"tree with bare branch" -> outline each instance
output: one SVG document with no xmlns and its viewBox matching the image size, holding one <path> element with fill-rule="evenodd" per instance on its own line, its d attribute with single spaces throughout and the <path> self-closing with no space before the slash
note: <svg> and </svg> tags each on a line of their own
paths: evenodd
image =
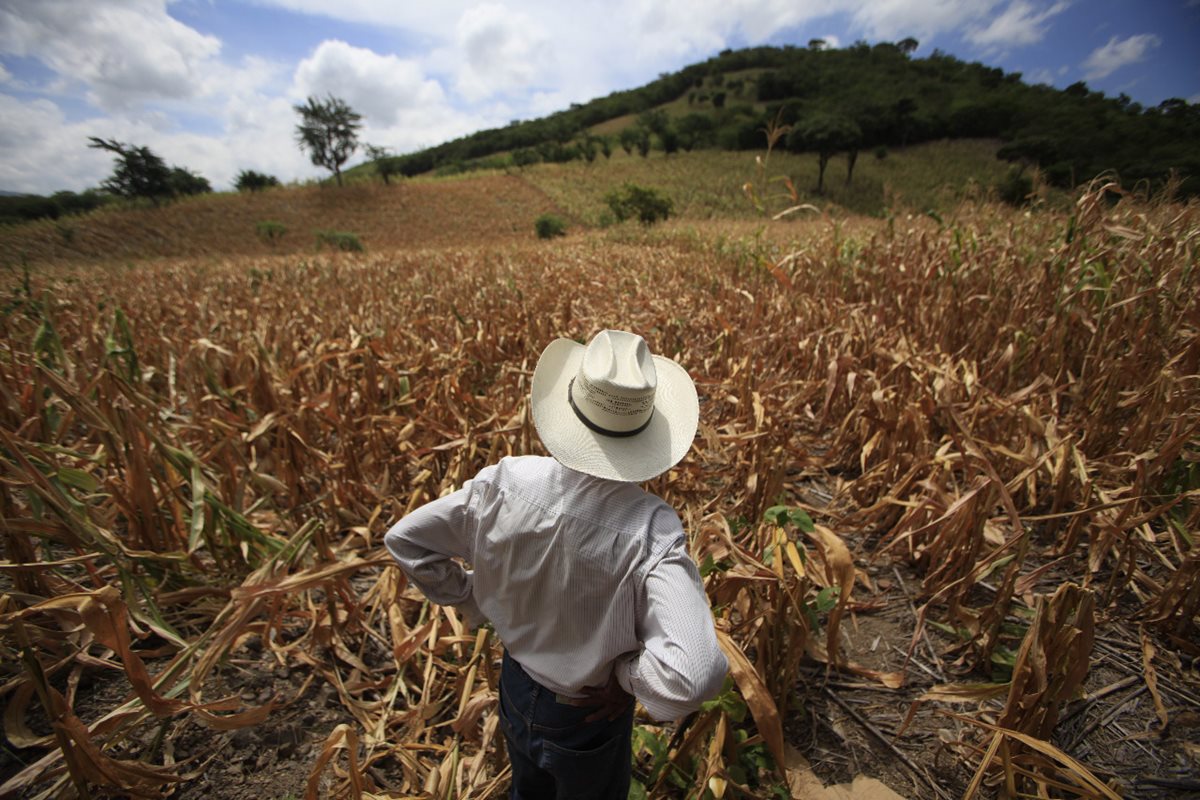
<svg viewBox="0 0 1200 800">
<path fill-rule="evenodd" d="M 346 102 L 329 94 L 323 101 L 309 95 L 305 104 L 293 107 L 302 119 L 296 127 L 296 139 L 302 150 L 307 151 L 313 164 L 328 169 L 333 173 L 338 185 L 342 185 L 341 167 L 356 150 L 358 142 L 357 135 L 361 125 L 361 115 L 352 110 Z"/>
</svg>

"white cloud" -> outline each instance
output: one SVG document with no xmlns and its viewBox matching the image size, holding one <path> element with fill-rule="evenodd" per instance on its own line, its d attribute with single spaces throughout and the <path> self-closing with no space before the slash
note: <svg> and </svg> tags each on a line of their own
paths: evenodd
<svg viewBox="0 0 1200 800">
<path fill-rule="evenodd" d="M 936 34 L 959 29 L 985 19 L 999 3 L 995 0 L 862 0 L 846 4 L 852 7 L 853 19 L 870 37 L 892 41 L 909 36 L 919 39 L 928 38 Z"/>
<path fill-rule="evenodd" d="M 826 20 L 840 16 L 850 19 L 850 34 L 894 41 L 909 36 L 924 39 L 952 31 L 972 31 L 983 40 L 1019 44 L 1035 42 L 1044 34 L 1047 21 L 1067 6 L 1067 0 L 1043 3 L 1039 0 L 655 0 L 611 0 L 605 3 L 563 3 L 558 0 L 449 0 L 437 3 L 396 3 L 391 0 L 258 0 L 274 7 L 400 30 L 433 43 L 430 54 L 420 60 L 429 75 L 441 78 L 450 97 L 471 104 L 522 92 L 527 97 L 563 97 L 566 102 L 580 101 L 653 79 L 656 74 L 708 56 L 738 40 L 757 45 L 784 31 L 799 31 L 803 42 L 816 34 L 806 26 L 828 29 Z M 525 116 L 540 104 L 530 100 L 516 112 Z M 822 36 L 835 48 L 842 42 L 836 34 Z M 1005 9 L 994 26 L 988 23 L 1000 7 Z"/>
<path fill-rule="evenodd" d="M 329 94 L 342 98 L 353 108 L 376 124 L 385 126 L 395 124 L 408 110 L 445 105 L 445 96 L 440 84 L 426 76 L 418 63 L 391 55 L 380 55 L 370 50 L 353 46 L 341 41 L 331 40 L 321 43 L 310 57 L 301 61 L 295 72 L 292 95 L 299 101 L 308 96 L 324 97 Z"/>
<path fill-rule="evenodd" d="M 80 3 L 69 0 L 17 0 L 0 9 L 0 53 L 37 59 L 66 81 L 79 80 L 88 87 L 90 101 L 107 110 L 125 110 L 144 100 L 195 97 L 206 68 L 219 53 L 221 43 L 178 22 L 167 15 L 165 0 L 132 0 Z"/>
<path fill-rule="evenodd" d="M 1070 2 L 1057 2 L 1048 8 L 1040 11 L 1028 0 L 1013 0 L 1005 10 L 990 20 L 987 25 L 973 25 L 967 28 L 966 39 L 988 50 L 1000 50 L 1012 47 L 1035 44 L 1045 37 L 1048 28 L 1047 21 L 1069 8 Z"/>
<path fill-rule="evenodd" d="M 488 3 L 468 9 L 458 21 L 455 38 L 458 50 L 462 56 L 458 77 L 457 90 L 469 101 L 474 102 L 498 94 L 505 94 L 533 87 L 540 81 L 553 80 L 554 73 L 551 38 L 546 30 L 527 14 L 509 9 L 496 3 Z"/>
<path fill-rule="evenodd" d="M 956 29 L 966 23 L 978 23 L 1000 4 L 1000 0 L 654 0 L 610 0 L 604 3 L 563 3 L 559 0 L 497 0 L 509 13 L 520 14 L 539 21 L 553 20 L 549 28 L 571 45 L 588 40 L 628 42 L 622 57 L 645 58 L 631 45 L 661 46 L 670 52 L 682 45 L 694 47 L 725 43 L 737 31 L 751 43 L 758 43 L 783 30 L 838 14 L 851 14 L 867 36 L 890 39 L 932 34 Z M 258 0 L 262 4 L 313 15 L 401 29 L 450 41 L 459 21 L 479 0 L 443 0 L 437 3 L 397 3 L 393 0 Z M 611 33 L 618 39 L 597 35 Z M 581 35 L 573 38 L 572 29 Z"/>
<path fill-rule="evenodd" d="M 507 122 L 509 109 L 501 104 L 485 110 L 460 111 L 451 104 L 439 82 L 429 77 L 418 62 L 389 55 L 383 55 L 339 41 L 324 41 L 296 69 L 287 97 L 297 105 L 310 95 L 320 98 L 331 95 L 341 98 L 363 117 L 359 141 L 389 148 L 400 153 L 434 145 L 481 128 Z M 290 104 L 282 113 L 290 147 L 297 116 Z M 257 120 L 257 126 L 274 124 L 279 112 L 273 111 L 271 120 Z M 277 146 L 284 136 L 276 133 Z"/>
<path fill-rule="evenodd" d="M 1094 50 L 1082 64 L 1086 79 L 1093 80 L 1105 77 L 1120 68 L 1143 60 L 1149 51 L 1159 45 L 1161 41 L 1158 36 L 1151 34 L 1139 34 L 1122 39 L 1114 35 L 1107 44 Z"/>
<path fill-rule="evenodd" d="M 256 0 L 261 4 L 306 14 L 371 25 L 405 29 L 427 34 L 445 35 L 468 6 L 468 0 L 442 0 L 436 3 L 398 2 L 394 0 L 342 0 L 332 3 L 327 0 Z"/>
<path fill-rule="evenodd" d="M 110 160 L 97 151 L 87 149 L 87 137 L 92 134 L 109 138 L 110 131 L 84 123 L 74 125 L 68 124 L 62 111 L 54 102 L 44 99 L 23 101 L 6 94 L 0 94 L 0 149 L 6 154 L 0 161 L 0 186 L 11 191 L 39 193 L 65 188 L 81 189 L 88 185 L 98 184 L 111 171 Z"/>
<path fill-rule="evenodd" d="M 0 64 L 0 84 L 10 84 L 13 80 L 13 76 L 3 64 Z"/>
<path fill-rule="evenodd" d="M 71 122 L 54 102 L 44 99 L 25 101 L 0 93 L 0 149 L 6 154 L 0 160 L 0 186 L 10 191 L 47 193 L 62 189 L 80 190 L 97 185 L 112 172 L 112 154 L 87 147 L 89 137 L 94 136 L 148 147 L 170 165 L 181 165 L 209 179 L 217 187 L 229 188 L 239 169 L 254 169 L 289 179 L 320 174 L 290 142 L 294 116 L 286 99 L 260 104 L 261 119 L 257 125 L 219 137 L 181 131 L 174 124 L 165 129 L 149 117 L 140 120 L 98 115 Z"/>
<path fill-rule="evenodd" d="M 1043 68 L 1026 73 L 1024 76 L 1027 82 L 1032 85 L 1042 84 L 1051 86 L 1054 84 L 1055 76 L 1051 70 Z"/>
</svg>

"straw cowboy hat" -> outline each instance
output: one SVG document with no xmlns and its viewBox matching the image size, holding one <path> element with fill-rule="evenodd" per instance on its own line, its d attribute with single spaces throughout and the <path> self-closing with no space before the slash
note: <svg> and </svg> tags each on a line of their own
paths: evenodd
<svg viewBox="0 0 1200 800">
<path fill-rule="evenodd" d="M 670 359 L 652 354 L 641 336 L 623 331 L 602 330 L 585 346 L 568 339 L 555 339 L 541 354 L 532 380 L 531 403 L 533 423 L 547 451 L 564 466 L 593 476 L 627 482 L 642 482 L 665 472 L 686 456 L 697 430 L 699 409 L 695 386 L 685 369 Z"/>
</svg>

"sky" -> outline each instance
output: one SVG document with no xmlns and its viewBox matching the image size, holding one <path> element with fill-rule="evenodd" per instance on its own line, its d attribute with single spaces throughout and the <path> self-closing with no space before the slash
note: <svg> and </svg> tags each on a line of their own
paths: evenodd
<svg viewBox="0 0 1200 800">
<path fill-rule="evenodd" d="M 1200 0 L 532 0 L 0 0 L 0 191 L 40 193 L 95 187 L 113 171 L 112 153 L 86 147 L 91 135 L 150 148 L 170 165 L 183 166 L 209 179 L 216 190 L 229 189 L 241 169 L 265 172 L 289 183 L 327 175 L 295 145 L 296 106 L 310 96 L 338 95 L 364 117 L 359 140 L 403 154 L 514 120 L 532 119 L 620 90 L 634 88 L 729 48 L 806 43 L 818 37 L 835 47 L 916 38 L 918 58 L 936 50 L 1024 74 L 1023 80 L 1062 88 L 1081 80 L 1112 97 L 1122 92 L 1148 107 L 1173 96 L 1200 103 Z"/>
</svg>

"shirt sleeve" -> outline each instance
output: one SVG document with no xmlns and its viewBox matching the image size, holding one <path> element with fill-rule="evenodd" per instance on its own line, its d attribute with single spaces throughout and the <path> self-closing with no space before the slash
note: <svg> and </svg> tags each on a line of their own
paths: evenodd
<svg viewBox="0 0 1200 800">
<path fill-rule="evenodd" d="M 703 702 L 716 696 L 722 688 L 728 665 L 717 641 L 710 608 L 696 566 L 684 548 L 684 541 L 681 537 L 651 569 L 645 579 L 638 630 L 643 647 L 637 655 L 617 662 L 616 671 L 618 680 L 624 688 L 636 697 L 654 718 L 661 721 L 677 719 L 699 708 Z"/>
<path fill-rule="evenodd" d="M 385 546 L 411 582 L 430 600 L 439 604 L 456 606 L 463 612 L 470 628 L 484 621 L 473 597 L 473 575 L 456 560 L 471 561 L 472 553 L 468 508 L 471 486 L 469 481 L 461 489 L 418 508 L 393 525 L 384 536 Z"/>
</svg>

